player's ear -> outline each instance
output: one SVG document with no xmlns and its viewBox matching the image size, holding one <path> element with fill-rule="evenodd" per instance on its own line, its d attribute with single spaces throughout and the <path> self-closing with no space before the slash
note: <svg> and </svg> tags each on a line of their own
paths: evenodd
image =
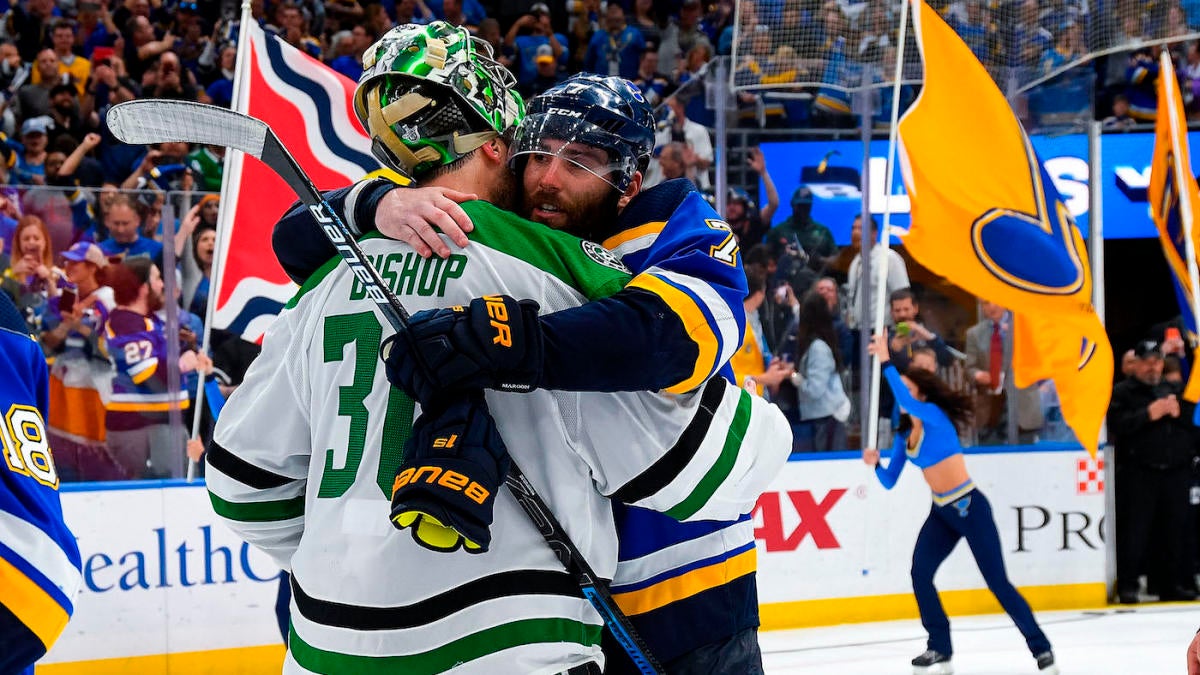
<svg viewBox="0 0 1200 675">
<path fill-rule="evenodd" d="M 618 201 L 618 209 L 624 209 L 628 204 L 640 191 L 643 180 L 643 175 L 641 171 L 636 171 L 632 177 L 630 183 Z"/>
<path fill-rule="evenodd" d="M 499 138 L 494 138 L 481 146 L 490 161 L 504 163 L 507 159 L 507 147 L 503 140 Z"/>
</svg>

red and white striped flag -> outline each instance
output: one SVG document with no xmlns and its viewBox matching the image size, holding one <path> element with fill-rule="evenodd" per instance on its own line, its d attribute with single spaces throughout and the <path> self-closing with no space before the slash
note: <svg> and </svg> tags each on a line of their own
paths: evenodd
<svg viewBox="0 0 1200 675">
<path fill-rule="evenodd" d="M 271 34 L 265 33 L 255 21 L 246 21 L 243 27 L 235 86 L 234 108 L 268 124 L 319 189 L 326 190 L 346 186 L 381 168 L 370 152 L 370 141 L 352 110 L 352 96 L 356 83 Z M 214 279 L 209 298 L 215 298 L 211 327 L 228 330 L 256 342 L 296 289 L 275 258 L 271 248 L 271 232 L 276 221 L 297 198 L 283 180 L 259 161 L 232 151 L 224 175 L 215 269 L 219 277 Z"/>
</svg>

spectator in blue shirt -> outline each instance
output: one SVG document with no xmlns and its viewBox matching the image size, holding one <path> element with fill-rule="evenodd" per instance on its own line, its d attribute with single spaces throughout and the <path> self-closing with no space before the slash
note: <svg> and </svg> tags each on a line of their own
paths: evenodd
<svg viewBox="0 0 1200 675">
<path fill-rule="evenodd" d="M 1157 102 L 1156 97 L 1159 61 L 1160 46 L 1138 50 L 1129 57 L 1126 73 L 1128 83 L 1125 92 L 1130 104 L 1129 115 L 1135 119 L 1144 122 L 1153 122 L 1156 117 Z"/>
<path fill-rule="evenodd" d="M 465 22 L 455 25 L 472 26 L 477 26 L 487 15 L 483 5 L 477 0 L 451 0 L 448 4 L 444 0 L 425 0 L 425 5 L 437 18 L 441 18 L 454 23 L 458 20 L 459 11 Z M 446 7 L 449 3 L 450 7 Z"/>
<path fill-rule="evenodd" d="M 396 25 L 409 23 L 426 24 L 437 18 L 426 3 L 415 0 L 398 0 L 390 5 L 385 2 L 384 6 L 390 16 L 394 16 Z"/>
<path fill-rule="evenodd" d="M 1040 66 L 1043 75 L 1048 75 L 1060 69 L 1071 62 L 1081 59 L 1084 51 L 1082 39 L 1082 27 L 1077 24 L 1069 24 L 1063 26 L 1056 36 L 1053 48 L 1048 50 L 1043 56 Z"/>
<path fill-rule="evenodd" d="M 207 87 L 206 92 L 212 104 L 224 107 L 230 107 L 232 98 L 234 70 L 237 49 L 233 43 L 226 43 L 220 50 L 218 58 L 219 74 Z"/>
<path fill-rule="evenodd" d="M 717 44 L 728 31 L 731 35 L 736 14 L 733 0 L 720 0 L 712 11 L 702 19 L 701 26 L 711 43 Z M 785 11 L 789 8 L 785 7 Z"/>
<path fill-rule="evenodd" d="M 473 33 L 477 32 L 479 22 L 486 17 L 486 13 L 476 0 L 444 0 L 442 4 L 442 11 L 443 17 L 448 23 L 466 28 Z M 473 6 L 474 12 L 469 11 L 469 6 Z"/>
<path fill-rule="evenodd" d="M 663 99 L 670 82 L 666 76 L 658 71 L 659 57 L 658 52 L 651 49 L 646 49 L 641 57 L 637 74 L 633 81 L 651 106 L 657 106 Z"/>
<path fill-rule="evenodd" d="M 981 0 L 969 0 L 966 4 L 966 19 L 956 22 L 955 29 L 977 58 L 984 64 L 990 64 L 993 45 L 993 34 L 994 30 Z"/>
<path fill-rule="evenodd" d="M 549 45 L 541 45 L 535 58 L 536 70 L 536 75 L 533 81 L 528 85 L 523 85 L 519 88 L 527 100 L 539 95 L 563 81 L 564 77 L 560 70 Z"/>
<path fill-rule="evenodd" d="M 142 236 L 140 232 L 140 220 L 136 206 L 129 197 L 122 193 L 114 196 L 104 216 L 104 224 L 110 234 L 109 238 L 99 243 L 101 250 L 108 256 L 124 255 L 126 259 L 136 257 L 148 257 L 152 260 L 160 260 L 162 251 L 161 242 Z"/>
<path fill-rule="evenodd" d="M 624 9 L 615 3 L 609 3 L 606 10 L 605 30 L 596 32 L 592 37 L 585 56 L 584 67 L 586 71 L 608 76 L 619 76 L 628 80 L 636 79 L 640 58 L 646 47 L 644 38 L 638 29 L 627 25 Z"/>
<path fill-rule="evenodd" d="M 360 25 L 355 25 L 352 30 L 345 31 L 334 36 L 334 50 L 338 55 L 329 63 L 332 69 L 355 81 L 359 79 L 363 71 L 361 60 L 361 55 L 370 45 L 370 38 L 364 26 Z"/>
<path fill-rule="evenodd" d="M 1033 68 L 1044 53 L 1053 46 L 1053 34 L 1039 24 L 1039 8 L 1037 0 L 1023 0 L 1019 12 L 1019 19 L 1011 28 L 1007 52 L 1009 59 L 1009 65 L 1025 68 Z"/>
<path fill-rule="evenodd" d="M 1086 17 L 1081 3 L 1074 0 L 1051 0 L 1041 4 L 1039 13 L 1042 26 L 1051 31 L 1073 24 L 1082 24 Z M 1118 9 L 1117 12 L 1130 11 Z"/>
<path fill-rule="evenodd" d="M 21 139 L 23 147 L 17 154 L 16 164 L 12 170 L 10 179 L 12 183 L 23 185 L 45 185 L 45 160 L 47 155 L 48 133 L 53 126 L 53 120 L 48 116 L 43 115 L 26 119 L 21 126 Z"/>
<path fill-rule="evenodd" d="M 554 56 L 562 66 L 566 66 L 566 37 L 552 31 L 549 8 L 545 3 L 534 3 L 530 14 L 525 15 L 515 21 L 506 36 L 504 45 L 514 50 L 515 56 L 512 68 L 517 75 L 518 83 L 528 85 L 535 79 L 537 48 L 543 45 L 550 45 Z"/>
</svg>

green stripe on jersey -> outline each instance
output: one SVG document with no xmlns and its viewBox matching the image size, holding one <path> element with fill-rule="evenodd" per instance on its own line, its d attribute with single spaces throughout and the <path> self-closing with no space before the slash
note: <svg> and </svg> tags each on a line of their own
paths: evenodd
<svg viewBox="0 0 1200 675">
<path fill-rule="evenodd" d="M 265 522 L 289 520 L 304 515 L 305 504 L 303 495 L 288 500 L 253 502 L 228 502 L 210 491 L 209 496 L 214 510 L 219 516 L 232 520 L 242 522 Z"/>
<path fill-rule="evenodd" d="M 472 201 L 461 205 L 476 226 L 469 237 L 472 241 L 517 258 L 554 276 L 579 291 L 590 300 L 606 297 L 615 293 L 627 284 L 630 278 L 629 274 L 619 268 L 620 262 L 599 245 L 524 219 L 510 212 L 502 210 L 485 201 Z"/>
<path fill-rule="evenodd" d="M 353 673 L 357 675 L 391 675 L 397 673 L 412 675 L 442 673 L 458 665 L 507 649 L 530 644 L 571 642 L 588 647 L 600 644 L 602 627 L 559 618 L 539 618 L 515 621 L 490 628 L 465 636 L 429 651 L 409 655 L 387 656 L 362 656 L 341 654 L 320 649 L 307 644 L 298 636 L 293 627 L 289 631 L 288 647 L 292 656 L 301 667 L 311 671 L 323 673 Z"/>
<path fill-rule="evenodd" d="M 721 452 L 716 460 L 692 492 L 681 502 L 665 513 L 676 520 L 683 520 L 692 516 L 703 507 L 730 473 L 735 465 L 744 439 L 746 435 L 751 415 L 752 403 L 749 392 L 742 391 Z"/>
<path fill-rule="evenodd" d="M 468 236 L 470 241 L 516 258 L 553 276 L 577 290 L 589 300 L 607 297 L 621 290 L 630 281 L 630 275 L 619 268 L 620 262 L 598 245 L 523 219 L 483 201 L 471 201 L 461 205 L 476 226 Z M 316 287 L 343 262 L 340 256 L 334 256 L 310 276 L 287 304 L 286 308 L 293 308 L 303 296 Z M 372 230 L 359 238 L 359 242 L 386 237 Z M 470 258 L 470 244 L 465 251 Z"/>
</svg>

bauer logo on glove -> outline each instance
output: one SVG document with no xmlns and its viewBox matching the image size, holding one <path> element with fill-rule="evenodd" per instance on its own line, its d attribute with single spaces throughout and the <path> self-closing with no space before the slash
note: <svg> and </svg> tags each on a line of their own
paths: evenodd
<svg viewBox="0 0 1200 675">
<path fill-rule="evenodd" d="M 469 499 L 481 505 L 491 496 L 491 492 L 462 474 L 452 470 L 444 471 L 437 466 L 430 466 L 404 468 L 396 477 L 393 486 L 393 499 L 399 490 L 408 484 L 422 482 L 455 491 L 460 491 Z M 446 439 L 438 439 L 433 447 L 450 447 L 444 445 L 440 446 L 436 444 Z"/>
<path fill-rule="evenodd" d="M 510 464 L 506 448 L 480 392 L 447 404 L 425 410 L 415 423 L 410 437 L 405 446 L 405 458 L 398 469 L 393 485 L 391 521 L 400 530 L 408 529 L 419 545 L 438 552 L 452 552 L 462 548 L 472 553 L 486 552 L 490 545 L 495 494 L 506 477 Z"/>
<path fill-rule="evenodd" d="M 497 331 L 492 340 L 493 344 L 498 344 L 509 349 L 513 346 L 512 330 L 508 323 L 508 313 L 503 296 L 484 296 L 483 299 L 486 303 L 487 313 L 491 320 L 490 325 Z"/>
</svg>

